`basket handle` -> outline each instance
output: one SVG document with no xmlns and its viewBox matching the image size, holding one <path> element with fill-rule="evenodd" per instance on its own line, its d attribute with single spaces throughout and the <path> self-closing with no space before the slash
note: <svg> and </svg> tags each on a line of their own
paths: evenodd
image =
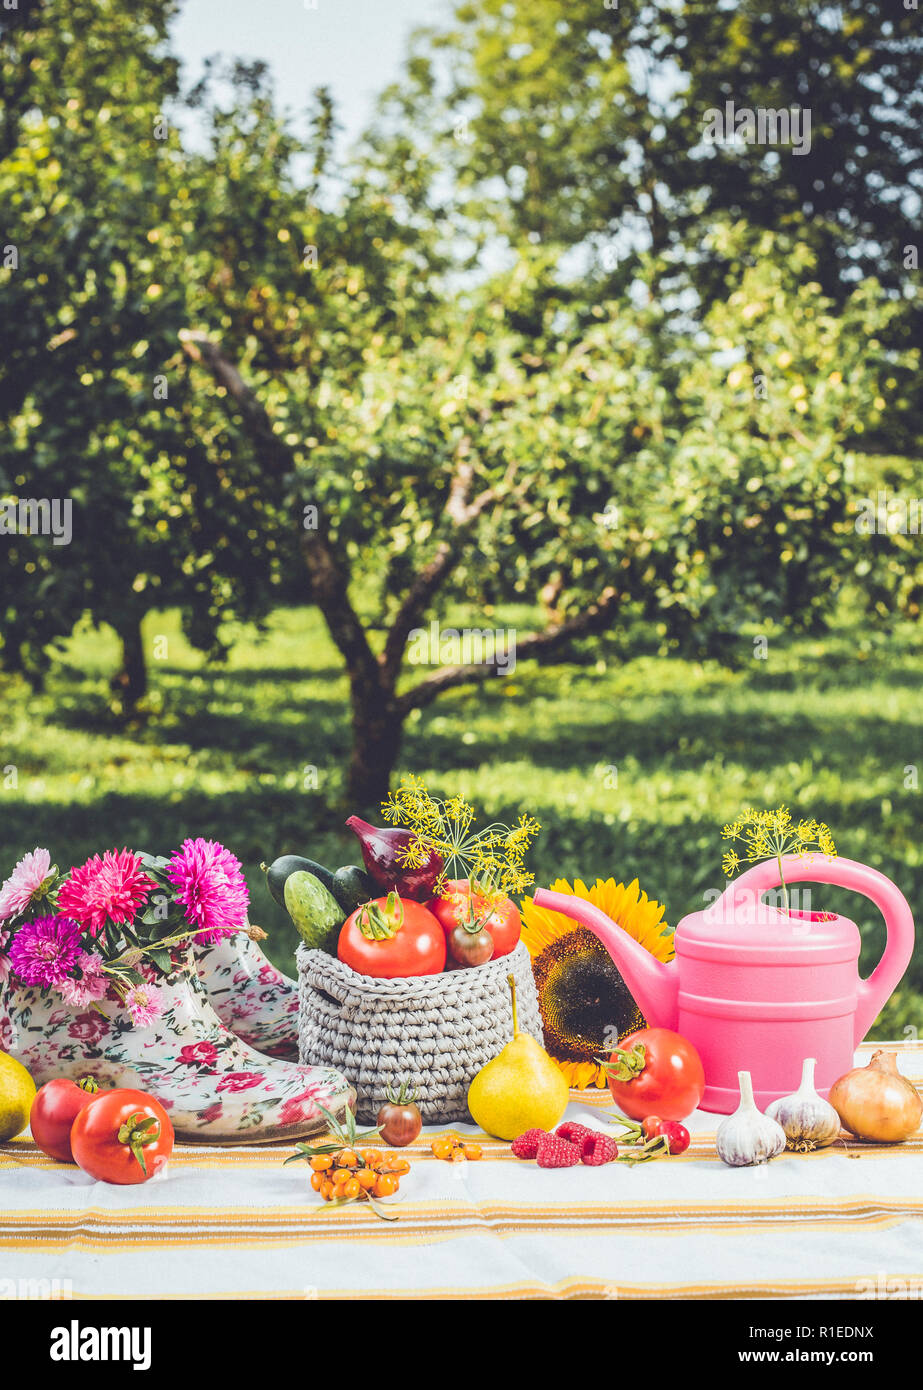
<svg viewBox="0 0 923 1390">
<path fill-rule="evenodd" d="M 314 992 L 330 1004 L 339 1009 L 343 1007 L 345 1001 L 337 996 L 334 992 L 335 984 L 328 976 L 318 971 L 312 970 L 307 974 L 305 982 Z"/>
</svg>

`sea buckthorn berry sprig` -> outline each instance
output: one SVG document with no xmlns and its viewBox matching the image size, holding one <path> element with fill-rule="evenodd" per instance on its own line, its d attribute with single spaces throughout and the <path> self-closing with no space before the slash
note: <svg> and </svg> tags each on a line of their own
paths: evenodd
<svg viewBox="0 0 923 1390">
<path fill-rule="evenodd" d="M 399 1190 L 400 1178 L 410 1172 L 410 1162 L 398 1153 L 384 1153 L 379 1149 L 361 1147 L 365 1141 L 381 1139 L 378 1129 L 358 1133 L 353 1112 L 349 1110 L 343 1125 L 321 1105 L 320 1109 L 327 1121 L 332 1138 L 330 1142 L 314 1145 L 300 1143 L 296 1145 L 296 1152 L 285 1160 L 285 1164 L 305 1160 L 312 1170 L 311 1186 L 329 1205 L 338 1206 L 355 1201 L 368 1201 L 377 1215 L 386 1220 L 398 1220 L 398 1213 L 379 1207 L 377 1199 L 394 1196 Z"/>
<path fill-rule="evenodd" d="M 482 1158 L 483 1151 L 479 1144 L 461 1140 L 454 1135 L 436 1137 L 431 1144 L 431 1151 L 436 1158 L 445 1161 L 453 1162 L 476 1161 Z"/>
</svg>

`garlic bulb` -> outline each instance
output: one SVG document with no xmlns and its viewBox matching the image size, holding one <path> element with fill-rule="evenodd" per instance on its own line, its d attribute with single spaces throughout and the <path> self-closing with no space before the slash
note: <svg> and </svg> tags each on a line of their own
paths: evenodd
<svg viewBox="0 0 923 1390">
<path fill-rule="evenodd" d="M 776 1121 L 760 1113 L 755 1104 L 750 1073 L 743 1071 L 738 1073 L 741 1099 L 738 1110 L 723 1120 L 717 1131 L 717 1150 L 722 1161 L 731 1166 L 747 1166 L 765 1163 L 782 1152 L 786 1145 L 785 1132 Z"/>
<path fill-rule="evenodd" d="M 835 1108 L 817 1094 L 814 1084 L 815 1058 L 805 1059 L 799 1090 L 793 1094 L 774 1101 L 767 1109 L 766 1115 L 777 1121 L 785 1132 L 788 1148 L 799 1153 L 829 1146 L 840 1134 L 840 1120 Z"/>
</svg>

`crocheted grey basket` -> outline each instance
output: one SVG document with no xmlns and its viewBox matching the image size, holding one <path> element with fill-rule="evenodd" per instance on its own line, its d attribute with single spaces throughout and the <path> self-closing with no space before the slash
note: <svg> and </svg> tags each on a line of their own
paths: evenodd
<svg viewBox="0 0 923 1390">
<path fill-rule="evenodd" d="M 357 1089 L 357 1118 L 364 1123 L 374 1122 L 388 1085 L 398 1085 L 406 1077 L 418 1091 L 417 1101 L 425 1123 L 470 1122 L 466 1098 L 471 1079 L 512 1039 L 512 1016 L 508 977 L 511 972 L 516 980 L 519 1029 L 543 1040 L 538 1001 L 528 950 L 521 941 L 512 953 L 483 965 L 430 976 L 389 980 L 362 976 L 329 954 L 301 945 L 298 949 L 300 1059 L 304 1064 L 332 1066 L 345 1075 Z"/>
</svg>

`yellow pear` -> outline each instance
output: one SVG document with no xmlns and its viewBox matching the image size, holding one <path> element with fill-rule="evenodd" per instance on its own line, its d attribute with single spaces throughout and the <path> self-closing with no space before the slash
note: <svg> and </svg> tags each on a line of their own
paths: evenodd
<svg viewBox="0 0 923 1390">
<path fill-rule="evenodd" d="M 32 1102 L 36 1095 L 36 1086 L 29 1072 L 15 1059 L 4 1052 L 0 1052 L 0 1143 L 14 1138 L 24 1130 L 28 1124 Z"/>
<path fill-rule="evenodd" d="M 498 1055 L 485 1065 L 475 1077 L 468 1090 L 468 1107 L 476 1123 L 490 1135 L 511 1141 L 530 1128 L 552 1129 L 562 1117 L 569 1100 L 569 1086 L 562 1072 L 535 1038 L 518 1030 L 515 980 L 511 974 L 508 978 L 512 996 L 513 1038 Z"/>
</svg>

